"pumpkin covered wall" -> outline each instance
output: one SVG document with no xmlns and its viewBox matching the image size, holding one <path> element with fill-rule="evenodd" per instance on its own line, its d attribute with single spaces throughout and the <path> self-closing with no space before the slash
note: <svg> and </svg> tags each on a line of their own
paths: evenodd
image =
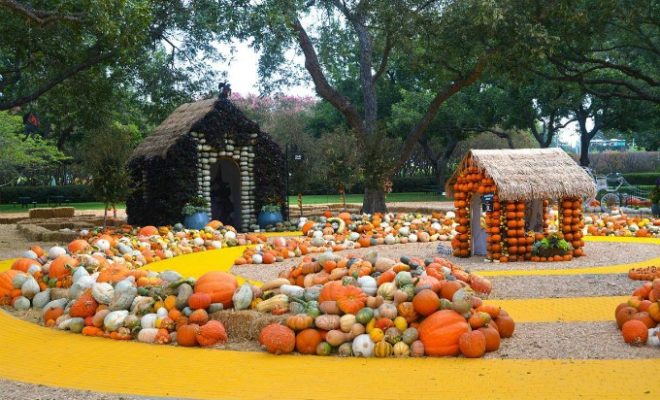
<svg viewBox="0 0 660 400">
<path fill-rule="evenodd" d="M 131 179 L 131 194 L 127 201 L 128 222 L 137 225 L 161 225 L 172 224 L 183 221 L 181 211 L 186 202 L 196 196 L 204 197 L 209 204 L 207 211 L 211 218 L 220 219 L 240 230 L 248 230 L 255 222 L 261 207 L 273 198 L 286 199 L 285 158 L 279 147 L 267 133 L 262 132 L 257 124 L 249 119 L 226 98 L 204 100 L 180 106 L 136 149 L 128 163 Z M 236 170 L 231 173 L 217 173 L 220 168 L 232 164 Z M 233 208 L 231 213 L 221 211 Z M 286 211 L 283 206 L 283 212 L 286 218 Z"/>
</svg>

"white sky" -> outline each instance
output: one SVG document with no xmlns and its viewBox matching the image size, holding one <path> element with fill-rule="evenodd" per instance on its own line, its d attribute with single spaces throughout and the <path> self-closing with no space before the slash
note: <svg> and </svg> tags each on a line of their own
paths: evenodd
<svg viewBox="0 0 660 400">
<path fill-rule="evenodd" d="M 258 61 L 259 57 L 258 53 L 245 43 L 233 42 L 234 54 L 230 56 L 230 46 L 219 44 L 216 46 L 221 53 L 225 55 L 227 61 L 219 62 L 214 64 L 217 70 L 227 74 L 227 79 L 232 87 L 232 91 L 239 93 L 242 95 L 253 94 L 259 95 Z M 576 122 L 572 122 L 558 134 L 560 141 L 574 146 L 579 142 L 578 126 Z M 302 96 L 316 96 L 311 79 L 306 79 L 298 85 L 286 89 L 287 94 Z M 292 63 L 303 66 L 304 60 L 303 55 L 290 53 L 288 57 Z M 591 128 L 592 122 L 590 119 L 587 123 L 589 129 Z"/>
</svg>

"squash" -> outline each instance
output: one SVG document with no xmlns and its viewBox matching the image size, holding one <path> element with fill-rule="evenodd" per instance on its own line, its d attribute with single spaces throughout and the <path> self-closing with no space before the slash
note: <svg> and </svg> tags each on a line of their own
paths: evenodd
<svg viewBox="0 0 660 400">
<path fill-rule="evenodd" d="M 316 349 L 318 345 L 322 342 L 322 337 L 318 330 L 310 328 L 303 330 L 296 335 L 296 345 L 295 347 L 298 352 L 302 354 L 316 354 Z"/>
<path fill-rule="evenodd" d="M 193 293 L 188 299 L 188 304 L 191 309 L 195 310 L 202 309 L 206 309 L 210 306 L 211 302 L 211 296 L 206 293 Z M 248 288 L 250 295 L 250 299 L 248 302 L 248 307 L 251 300 L 252 300 L 251 295 L 251 289 Z"/>
<path fill-rule="evenodd" d="M 328 330 L 338 329 L 341 325 L 340 321 L 340 317 L 337 315 L 331 315 L 327 314 L 325 315 L 321 315 L 315 318 L 314 322 L 317 327 L 324 330 Z"/>
<path fill-rule="evenodd" d="M 349 333 L 340 331 L 342 330 L 333 329 L 327 332 L 325 340 L 331 345 L 335 347 L 339 346 L 353 339 L 353 335 Z"/>
<path fill-rule="evenodd" d="M 213 346 L 218 344 L 222 344 L 226 343 L 228 338 L 224 325 L 219 321 L 215 320 L 211 320 L 201 326 L 197 332 L 196 339 L 199 345 L 203 347 L 208 347 Z"/>
<path fill-rule="evenodd" d="M 343 291 L 339 295 L 337 299 L 337 305 L 340 310 L 345 313 L 351 314 L 355 314 L 365 306 L 366 300 L 366 294 L 358 287 L 349 285 L 344 287 Z"/>
<path fill-rule="evenodd" d="M 104 327 L 109 331 L 115 331 L 119 329 L 123 324 L 129 313 L 127 310 L 121 310 L 117 311 L 113 311 L 108 313 L 105 317 L 103 323 Z"/>
<path fill-rule="evenodd" d="M 403 342 L 409 345 L 412 345 L 412 343 L 418 340 L 419 334 L 417 329 L 413 327 L 408 327 L 410 328 L 405 329 L 402 334 L 401 336 Z"/>
<path fill-rule="evenodd" d="M 269 353 L 276 354 L 286 354 L 290 353 L 294 350 L 296 342 L 295 333 L 289 327 L 274 323 L 263 328 L 260 333 L 259 337 L 259 341 L 266 349 Z"/>
<path fill-rule="evenodd" d="M 324 301 L 320 303 L 319 308 L 321 312 L 328 314 L 339 314 L 340 312 L 339 308 L 336 301 Z"/>
<path fill-rule="evenodd" d="M 387 282 L 380 285 L 377 291 L 378 295 L 383 297 L 386 300 L 392 300 L 394 296 L 394 294 L 397 288 L 395 283 L 391 282 Z"/>
<path fill-rule="evenodd" d="M 177 295 L 175 303 L 175 307 L 180 310 L 181 310 L 188 306 L 188 302 L 190 297 L 193 293 L 193 289 L 191 285 L 187 283 L 182 283 L 178 288 Z"/>
<path fill-rule="evenodd" d="M 32 300 L 32 306 L 36 309 L 42 309 L 50 300 L 50 290 L 49 288 L 36 294 Z"/>
<path fill-rule="evenodd" d="M 288 327 L 295 331 L 303 330 L 309 328 L 314 324 L 314 320 L 310 315 L 302 314 L 292 315 L 287 317 L 286 324 Z"/>
<path fill-rule="evenodd" d="M 365 325 L 369 323 L 374 317 L 374 312 L 373 308 L 365 307 L 358 312 L 355 317 L 357 322 L 363 325 Z"/>
<path fill-rule="evenodd" d="M 24 296 L 19 296 L 13 299 L 13 301 L 12 306 L 18 311 L 25 311 L 29 309 L 30 307 L 30 300 Z"/>
<path fill-rule="evenodd" d="M 459 354 L 459 339 L 462 334 L 469 331 L 469 325 L 461 315 L 451 310 L 442 310 L 434 313 L 422 321 L 418 328 L 420 340 L 424 345 L 425 353 L 430 356 L 454 356 Z"/>
<path fill-rule="evenodd" d="M 412 277 L 411 273 L 408 271 L 400 271 L 402 272 L 398 272 L 395 278 L 395 283 L 398 288 L 402 287 L 406 285 L 411 285 L 413 284 Z"/>
<path fill-rule="evenodd" d="M 338 348 L 337 352 L 338 356 L 343 357 L 348 357 L 353 356 L 352 345 L 352 343 L 348 342 L 341 344 Z"/>
<path fill-rule="evenodd" d="M 356 322 L 356 318 L 355 315 L 351 314 L 344 314 L 340 319 L 340 329 L 344 332 L 350 332 L 352 327 Z"/>
<path fill-rule="evenodd" d="M 188 347 L 193 347 L 197 345 L 197 335 L 200 328 L 197 324 L 186 324 L 177 328 L 176 334 L 177 344 L 181 346 Z"/>
<path fill-rule="evenodd" d="M 153 313 L 151 313 L 144 315 L 140 320 L 140 326 L 144 329 L 155 328 L 156 326 L 156 322 L 158 318 L 157 314 Z"/>
<path fill-rule="evenodd" d="M 21 286 L 21 295 L 31 300 L 36 294 L 40 292 L 40 288 L 38 282 L 30 275 Z"/>
<path fill-rule="evenodd" d="M 232 306 L 232 297 L 238 285 L 236 278 L 232 275 L 224 272 L 212 271 L 201 276 L 197 281 L 194 288 L 195 292 L 201 292 L 210 294 L 213 303 L 223 303 L 223 306 L 228 309 Z"/>
<path fill-rule="evenodd" d="M 285 294 L 290 297 L 293 297 L 301 299 L 303 298 L 305 290 L 304 288 L 296 285 L 290 285 L 286 284 L 279 287 L 281 293 Z"/>
<path fill-rule="evenodd" d="M 371 339 L 368 334 L 363 334 L 358 336 L 353 340 L 352 345 L 352 351 L 353 355 L 359 357 L 359 356 L 366 357 L 372 357 L 373 355 L 375 345 Z"/>
<path fill-rule="evenodd" d="M 112 300 L 114 296 L 114 288 L 108 283 L 94 283 L 92 286 L 92 296 L 99 304 L 103 304 L 108 305 Z"/>
<path fill-rule="evenodd" d="M 410 355 L 410 350 L 409 345 L 402 341 L 393 345 L 393 355 L 396 357 L 409 357 Z"/>
<path fill-rule="evenodd" d="M 391 320 L 393 320 L 398 314 L 397 308 L 391 303 L 384 303 L 378 308 L 377 317 L 382 318 L 387 318 Z"/>
<path fill-rule="evenodd" d="M 380 340 L 382 341 L 377 342 L 374 347 L 374 355 L 379 358 L 383 358 L 391 356 L 393 351 L 393 348 L 391 344 L 384 340 Z"/>
<path fill-rule="evenodd" d="M 137 295 L 137 287 L 125 285 L 121 285 L 118 283 L 115 288 L 113 298 L 108 307 L 111 311 L 124 310 L 128 310 L 132 304 L 133 301 Z"/>
<path fill-rule="evenodd" d="M 91 291 L 87 291 L 76 300 L 74 302 L 69 311 L 69 314 L 73 317 L 78 317 L 85 318 L 93 316 L 96 312 L 98 304 L 95 300 L 91 294 Z"/>
<path fill-rule="evenodd" d="M 410 353 L 412 357 L 421 357 L 425 355 L 425 350 L 423 342 L 419 340 L 415 340 L 410 346 Z"/>
<path fill-rule="evenodd" d="M 366 295 L 371 296 L 375 295 L 377 291 L 377 286 L 376 279 L 370 276 L 366 275 L 358 278 L 357 281 L 358 285 Z"/>
<path fill-rule="evenodd" d="M 234 294 L 232 298 L 233 305 L 236 310 L 241 310 L 248 309 L 253 298 L 253 292 L 250 284 L 244 283 Z"/>
<path fill-rule="evenodd" d="M 459 347 L 460 351 L 465 357 L 470 358 L 480 358 L 485 354 L 486 350 L 486 340 L 485 336 L 482 331 L 477 330 L 473 330 L 462 334 L 459 339 Z"/>
<path fill-rule="evenodd" d="M 139 331 L 137 338 L 137 341 L 145 343 L 155 343 L 156 336 L 158 333 L 158 329 L 154 328 L 144 328 Z"/>
<path fill-rule="evenodd" d="M 82 318 L 68 318 L 59 323 L 57 328 L 61 330 L 68 330 L 74 333 L 80 333 L 85 326 L 84 319 Z"/>
<path fill-rule="evenodd" d="M 329 343 L 324 341 L 318 344 L 316 350 L 315 354 L 321 356 L 328 356 L 330 355 L 332 351 L 332 347 Z"/>
<path fill-rule="evenodd" d="M 430 315 L 439 309 L 440 305 L 440 300 L 438 296 L 435 292 L 430 289 L 424 289 L 417 293 L 414 297 L 412 303 L 415 311 L 423 316 L 427 316 Z"/>
<path fill-rule="evenodd" d="M 288 297 L 283 294 L 278 294 L 266 300 L 260 302 L 255 306 L 256 311 L 267 313 L 267 312 L 271 312 L 276 309 L 281 309 L 288 310 Z"/>
</svg>

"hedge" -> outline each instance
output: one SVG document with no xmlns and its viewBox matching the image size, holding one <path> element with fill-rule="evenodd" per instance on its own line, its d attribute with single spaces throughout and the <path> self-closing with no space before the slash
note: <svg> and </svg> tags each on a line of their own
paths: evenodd
<svg viewBox="0 0 660 400">
<path fill-rule="evenodd" d="M 32 201 L 39 203 L 47 203 L 50 196 L 63 196 L 64 200 L 68 200 L 71 202 L 88 202 L 97 201 L 94 197 L 90 186 L 84 185 L 66 185 L 64 186 L 14 186 L 0 187 L 0 204 L 10 204 L 19 202 L 19 197 L 30 197 Z"/>
<path fill-rule="evenodd" d="M 415 176 L 413 177 L 395 177 L 392 179 L 393 183 L 393 192 L 425 192 L 433 189 L 439 192 L 444 191 L 444 187 L 441 191 L 433 177 L 429 176 Z M 314 180 L 306 182 L 306 187 L 302 192 L 303 195 L 333 195 L 338 193 L 338 188 L 333 187 L 324 180 Z M 364 184 L 359 182 L 346 189 L 346 194 L 360 194 L 364 193 Z M 289 190 L 295 195 L 293 187 Z"/>
<path fill-rule="evenodd" d="M 642 172 L 638 173 L 627 173 L 623 175 L 628 182 L 633 185 L 656 185 L 660 180 L 660 172 Z"/>
</svg>

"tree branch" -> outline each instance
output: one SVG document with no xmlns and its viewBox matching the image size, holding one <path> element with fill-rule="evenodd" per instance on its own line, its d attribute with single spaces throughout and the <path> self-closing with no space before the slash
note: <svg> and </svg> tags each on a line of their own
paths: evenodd
<svg viewBox="0 0 660 400">
<path fill-rule="evenodd" d="M 60 14 L 56 12 L 43 10 L 35 9 L 28 5 L 26 5 L 14 0 L 0 0 L 0 6 L 7 8 L 17 14 L 19 14 L 40 25 L 45 26 L 51 23 L 61 20 L 72 22 L 81 22 L 84 15 L 80 13 L 66 14 Z"/>
<path fill-rule="evenodd" d="M 0 110 L 7 110 L 17 106 L 20 106 L 36 99 L 67 79 L 75 75 L 80 72 L 90 68 L 105 60 L 109 59 L 114 55 L 114 51 L 110 51 L 106 53 L 101 53 L 98 48 L 93 48 L 93 53 L 84 61 L 78 64 L 69 66 L 48 81 L 45 82 L 31 93 L 12 100 L 0 102 Z"/>
<path fill-rule="evenodd" d="M 437 93 L 423 117 L 411 130 L 406 137 L 399 159 L 392 168 L 392 172 L 397 171 L 408 159 L 420 137 L 425 133 L 432 120 L 435 118 L 440 107 L 444 102 L 463 88 L 472 84 L 480 77 L 486 65 L 487 60 L 494 51 L 490 50 L 485 56 L 480 59 L 470 73 L 464 78 L 454 82 L 443 90 Z"/>
<path fill-rule="evenodd" d="M 393 47 L 393 41 L 391 37 L 391 33 L 389 30 L 386 35 L 384 47 L 383 54 L 379 67 L 373 77 L 373 82 L 377 82 L 386 69 L 387 67 L 389 56 Z"/>
<path fill-rule="evenodd" d="M 305 59 L 305 67 L 311 76 L 314 83 L 317 94 L 322 98 L 334 106 L 346 119 L 349 124 L 357 133 L 362 134 L 365 132 L 362 120 L 357 110 L 353 104 L 329 84 L 322 70 L 315 50 L 310 38 L 297 17 L 293 19 L 292 28 L 297 35 L 297 41 L 303 52 Z"/>
</svg>

